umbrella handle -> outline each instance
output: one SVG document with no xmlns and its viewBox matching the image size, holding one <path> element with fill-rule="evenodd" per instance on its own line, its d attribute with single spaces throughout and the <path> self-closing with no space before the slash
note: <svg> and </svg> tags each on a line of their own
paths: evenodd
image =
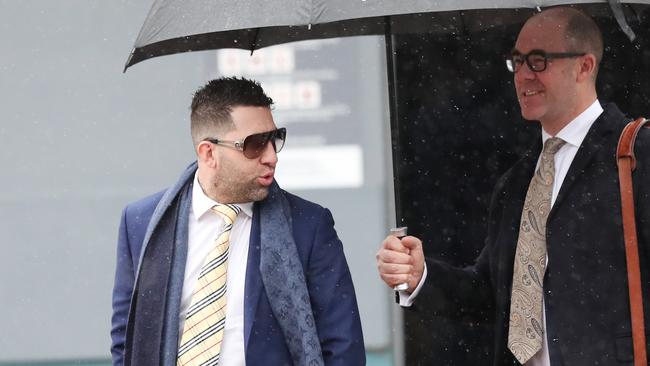
<svg viewBox="0 0 650 366">
<path fill-rule="evenodd" d="M 390 229 L 390 235 L 392 235 L 400 239 L 406 236 L 407 234 L 407 228 L 405 225 L 404 227 L 394 228 Z M 402 283 L 393 287 L 394 291 L 404 291 L 408 289 L 408 284 L 406 283 Z"/>
</svg>

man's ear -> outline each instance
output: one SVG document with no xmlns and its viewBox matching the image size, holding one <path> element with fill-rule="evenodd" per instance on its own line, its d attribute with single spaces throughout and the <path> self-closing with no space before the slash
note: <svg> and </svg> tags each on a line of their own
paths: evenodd
<svg viewBox="0 0 650 366">
<path fill-rule="evenodd" d="M 584 56 L 580 57 L 580 61 L 578 65 L 579 66 L 577 78 L 577 81 L 580 82 L 587 80 L 591 81 L 595 79 L 594 75 L 596 71 L 596 57 L 592 54 L 587 54 Z"/>
<path fill-rule="evenodd" d="M 197 159 L 203 164 L 211 168 L 215 168 L 217 164 L 217 161 L 214 155 L 216 152 L 213 144 L 207 141 L 201 141 L 196 147 Z"/>
</svg>

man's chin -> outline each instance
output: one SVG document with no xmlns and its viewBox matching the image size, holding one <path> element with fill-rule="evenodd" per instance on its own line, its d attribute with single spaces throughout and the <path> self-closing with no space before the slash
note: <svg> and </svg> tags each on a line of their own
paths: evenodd
<svg viewBox="0 0 650 366">
<path fill-rule="evenodd" d="M 255 202 L 264 200 L 268 197 L 269 189 L 268 187 L 261 187 L 251 194 L 251 201 Z"/>
<path fill-rule="evenodd" d="M 542 115 L 543 114 L 539 111 L 533 110 L 529 108 L 522 108 L 521 113 L 521 115 L 524 120 L 531 121 L 539 121 L 539 120 Z"/>
</svg>

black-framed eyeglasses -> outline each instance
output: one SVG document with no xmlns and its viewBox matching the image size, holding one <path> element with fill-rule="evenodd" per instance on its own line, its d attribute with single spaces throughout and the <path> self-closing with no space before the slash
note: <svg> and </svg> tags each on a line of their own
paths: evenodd
<svg viewBox="0 0 650 366">
<path fill-rule="evenodd" d="M 263 152 L 269 142 L 273 145 L 275 152 L 279 153 L 282 149 L 284 145 L 286 137 L 286 128 L 279 128 L 274 130 L 250 135 L 241 140 L 230 141 L 213 138 L 207 138 L 203 140 L 215 144 L 233 148 L 242 152 L 246 158 L 253 159 L 258 158 Z"/>
<path fill-rule="evenodd" d="M 506 66 L 509 71 L 515 73 L 519 71 L 525 61 L 529 68 L 532 72 L 541 72 L 547 69 L 548 59 L 574 58 L 586 55 L 584 52 L 572 52 L 552 53 L 548 53 L 542 50 L 535 49 L 526 54 L 522 54 L 518 51 L 514 51 L 509 55 L 506 56 Z"/>
</svg>

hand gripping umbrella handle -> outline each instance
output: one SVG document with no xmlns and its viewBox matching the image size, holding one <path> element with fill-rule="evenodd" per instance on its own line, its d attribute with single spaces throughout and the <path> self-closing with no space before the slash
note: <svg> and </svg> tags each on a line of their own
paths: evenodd
<svg viewBox="0 0 650 366">
<path fill-rule="evenodd" d="M 390 235 L 392 235 L 400 239 L 406 236 L 407 234 L 407 228 L 405 225 L 404 227 L 394 228 L 390 229 Z M 402 283 L 395 286 L 393 287 L 394 291 L 404 291 L 408 289 L 408 284 L 406 283 Z"/>
</svg>

